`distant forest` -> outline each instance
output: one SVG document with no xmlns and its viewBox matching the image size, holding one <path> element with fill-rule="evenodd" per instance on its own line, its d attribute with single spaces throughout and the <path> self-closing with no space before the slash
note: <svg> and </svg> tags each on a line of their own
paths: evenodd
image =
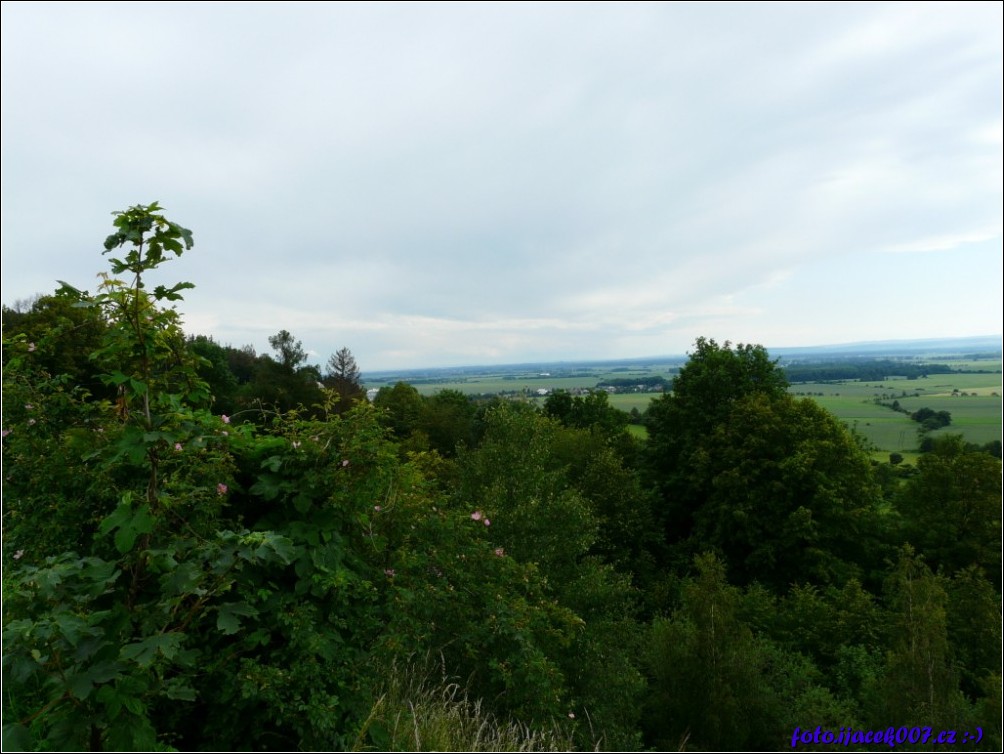
<svg viewBox="0 0 1004 754">
<path fill-rule="evenodd" d="M 876 463 L 844 425 L 815 402 L 789 394 L 790 382 L 933 374 L 944 367 L 894 360 L 779 366 L 762 347 L 698 338 L 671 385 L 644 412 L 647 440 L 634 436 L 605 391 L 553 392 L 544 399 L 470 398 L 453 389 L 426 396 L 402 380 L 367 400 L 356 360 L 346 347 L 314 366 L 296 337 L 278 326 L 267 355 L 182 332 L 176 309 L 190 283 L 146 288 L 146 275 L 194 249 L 193 235 L 154 204 L 117 213 L 106 247 L 110 271 L 94 294 L 64 286 L 27 304 L 3 309 L 3 464 L 4 750 L 833 750 L 1002 750 L 1001 460 L 955 435 L 931 437 L 915 462 Z"/>
<path fill-rule="evenodd" d="M 880 381 L 892 377 L 915 379 L 933 374 L 946 374 L 955 371 L 947 364 L 917 363 L 899 360 L 879 359 L 855 359 L 844 361 L 834 361 L 815 364 L 791 364 L 783 366 L 783 370 L 790 383 L 837 381 L 847 380 Z"/>
</svg>

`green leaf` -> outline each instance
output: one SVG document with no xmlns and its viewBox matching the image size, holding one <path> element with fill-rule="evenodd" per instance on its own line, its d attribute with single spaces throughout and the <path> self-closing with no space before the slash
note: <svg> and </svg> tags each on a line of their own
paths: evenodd
<svg viewBox="0 0 1004 754">
<path fill-rule="evenodd" d="M 93 681 L 85 674 L 71 677 L 68 682 L 68 688 L 73 696 L 80 700 L 86 700 L 93 688 Z"/>
<path fill-rule="evenodd" d="M 255 608 L 243 602 L 224 603 L 218 607 L 218 612 L 217 627 L 226 635 L 231 635 L 237 632 L 240 628 L 240 616 L 248 617 L 252 617 L 258 614 Z"/>
<path fill-rule="evenodd" d="M 139 703 L 139 712 L 132 715 L 120 715 L 108 729 L 107 734 L 106 749 L 114 751 L 154 751 L 157 746 L 156 733 L 150 721 L 145 715 L 145 708 Z M 127 707 L 138 706 L 124 699 L 123 702 Z"/>
<path fill-rule="evenodd" d="M 134 513 L 131 508 L 124 514 L 120 514 L 125 503 L 111 516 L 102 523 L 102 529 L 105 525 L 114 516 L 118 529 L 114 537 L 115 546 L 121 554 L 125 554 L 132 549 L 139 534 L 148 534 L 154 529 L 155 521 L 148 504 L 141 505 Z M 115 526 L 109 526 L 103 533 Z"/>
<path fill-rule="evenodd" d="M 146 667 L 152 664 L 158 653 L 171 660 L 177 653 L 185 635 L 178 633 L 168 633 L 156 635 L 135 643 L 124 646 L 120 651 L 119 655 L 122 660 L 132 660 L 142 667 Z"/>
<path fill-rule="evenodd" d="M 131 500 L 132 496 L 132 492 L 125 492 L 119 504 L 114 512 L 101 521 L 99 528 L 99 533 L 105 535 L 114 529 L 120 526 L 132 518 Z"/>
<path fill-rule="evenodd" d="M 18 723 L 12 723 L 3 725 L 2 734 L 2 750 L 5 752 L 22 752 L 35 751 L 36 747 L 28 728 Z"/>
<path fill-rule="evenodd" d="M 186 701 L 195 701 L 197 697 L 195 689 L 185 684 L 179 679 L 173 679 L 164 685 L 164 694 L 168 699 Z"/>
</svg>

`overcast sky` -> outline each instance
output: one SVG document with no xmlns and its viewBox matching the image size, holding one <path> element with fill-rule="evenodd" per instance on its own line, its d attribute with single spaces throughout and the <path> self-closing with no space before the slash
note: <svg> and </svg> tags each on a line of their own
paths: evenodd
<svg viewBox="0 0 1004 754">
<path fill-rule="evenodd" d="M 998 334 L 1002 325 L 1002 3 L 938 4 L 550 4 L 44 3 L 2 3 L 2 302 L 55 290 L 57 278 L 93 292 L 114 210 L 159 200 L 169 218 L 195 231 L 195 249 L 164 267 L 161 283 L 187 280 L 197 284 L 180 305 L 187 331 L 268 352 L 267 336 L 287 328 L 322 365 L 336 349 L 348 345 L 363 370 L 680 354 L 700 335 L 777 347 L 878 340 Z"/>
</svg>

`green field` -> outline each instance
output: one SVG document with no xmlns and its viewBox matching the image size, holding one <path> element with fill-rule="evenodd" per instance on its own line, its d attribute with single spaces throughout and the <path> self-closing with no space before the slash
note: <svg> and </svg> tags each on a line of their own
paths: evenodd
<svg viewBox="0 0 1004 754">
<path fill-rule="evenodd" d="M 661 362 L 637 367 L 620 367 L 604 365 L 563 368 L 545 367 L 537 368 L 499 368 L 498 372 L 487 369 L 472 371 L 457 370 L 454 374 L 445 369 L 446 374 L 434 378 L 421 376 L 401 375 L 382 380 L 367 378 L 365 387 L 369 389 L 392 385 L 399 379 L 412 384 L 422 395 L 432 395 L 443 390 L 456 390 L 469 395 L 491 395 L 516 392 L 531 395 L 542 389 L 551 392 L 559 390 L 591 389 L 606 380 L 658 376 L 669 378 L 679 369 L 680 362 Z M 648 405 L 646 400 L 639 410 Z"/>
<path fill-rule="evenodd" d="M 887 402 L 897 399 L 901 406 L 911 413 L 925 407 L 938 411 L 946 410 L 953 416 L 951 425 L 930 434 L 934 437 L 944 434 L 962 434 L 968 441 L 980 444 L 1001 439 L 1002 421 L 1002 382 L 1000 373 L 969 374 L 959 373 L 935 375 L 914 380 L 888 379 L 879 382 L 805 383 L 794 385 L 789 390 L 793 395 L 810 397 L 860 433 L 880 451 L 914 451 L 918 446 L 917 424 L 904 414 L 875 403 L 875 398 Z M 986 368 L 986 362 L 980 362 L 981 368 Z"/>
</svg>

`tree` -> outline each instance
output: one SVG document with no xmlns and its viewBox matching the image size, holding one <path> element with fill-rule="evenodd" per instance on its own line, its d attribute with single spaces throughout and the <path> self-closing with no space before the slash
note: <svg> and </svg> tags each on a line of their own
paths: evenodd
<svg viewBox="0 0 1004 754">
<path fill-rule="evenodd" d="M 955 727 L 965 706 L 959 687 L 958 672 L 952 657 L 952 649 L 948 640 L 948 608 L 947 579 L 932 572 L 910 546 L 905 546 L 893 571 L 887 579 L 886 594 L 891 614 L 889 643 L 892 648 L 886 659 L 886 670 L 881 686 L 882 709 L 875 710 L 876 723 L 895 714 L 904 724 Z"/>
<path fill-rule="evenodd" d="M 948 575 L 974 564 L 999 590 L 1001 582 L 1001 461 L 984 452 L 970 448 L 959 434 L 932 439 L 930 452 L 924 454 L 917 460 L 917 474 L 907 482 L 896 502 L 896 506 L 904 518 L 906 539 L 920 551 L 933 568 L 942 567 Z"/>
<path fill-rule="evenodd" d="M 758 580 L 784 590 L 793 582 L 842 583 L 851 577 L 863 577 L 869 564 L 880 562 L 875 536 L 879 521 L 873 506 L 877 496 L 869 461 L 843 425 L 812 400 L 754 394 L 734 402 L 726 419 L 692 445 L 684 478 L 692 500 L 700 501 L 690 512 L 694 524 L 686 551 L 693 553 L 713 548 L 725 554 L 740 584 Z"/>
<path fill-rule="evenodd" d="M 102 384 L 94 364 L 89 358 L 90 354 L 100 346 L 108 326 L 99 308 L 78 306 L 75 295 L 63 289 L 51 295 L 37 296 L 30 302 L 15 302 L 16 310 L 3 306 L 3 321 L 5 332 L 24 335 L 26 342 L 33 344 L 33 363 L 51 376 L 65 375 L 70 384 L 80 386 L 95 396 L 113 398 L 115 392 Z M 3 360 L 7 365 L 9 354 L 5 349 Z"/>
<path fill-rule="evenodd" d="M 253 381 L 248 390 L 252 399 L 283 411 L 304 407 L 315 407 L 321 402 L 322 396 L 319 387 L 320 375 L 318 367 L 306 364 L 307 356 L 301 341 L 297 340 L 285 329 L 268 339 L 278 358 L 277 362 L 267 358 L 260 359 L 255 368 Z"/>
<path fill-rule="evenodd" d="M 277 354 L 279 363 L 285 368 L 295 371 L 306 359 L 306 354 L 302 347 L 302 342 L 294 339 L 287 330 L 283 329 L 275 335 L 269 337 L 269 343 Z"/>
<path fill-rule="evenodd" d="M 451 457 L 455 455 L 458 444 L 470 445 L 473 441 L 475 415 L 477 408 L 466 395 L 457 390 L 443 390 L 423 400 L 423 409 L 421 413 L 420 426 L 427 436 L 430 447 L 446 457 Z"/>
<path fill-rule="evenodd" d="M 630 420 L 626 413 L 610 405 L 608 392 L 601 390 L 591 391 L 583 396 L 572 397 L 567 391 L 559 390 L 551 394 L 545 402 L 544 413 L 556 419 L 566 426 L 584 429 L 595 428 L 609 437 L 622 433 Z"/>
<path fill-rule="evenodd" d="M 691 532 L 693 511 L 702 503 L 699 489 L 695 489 L 690 471 L 691 457 L 702 440 L 727 419 L 735 403 L 748 396 L 759 395 L 776 398 L 786 395 L 787 381 L 784 374 L 762 346 L 738 344 L 734 349 L 728 341 L 721 345 L 703 337 L 697 339 L 695 351 L 674 381 L 673 392 L 652 401 L 646 416 L 646 426 L 648 430 L 647 465 L 651 480 L 664 497 L 665 505 L 663 517 L 668 539 L 683 539 Z M 689 554 L 681 565 L 690 561 Z"/>
<path fill-rule="evenodd" d="M 338 393 L 342 409 L 347 409 L 353 400 L 363 397 L 364 391 L 361 381 L 361 373 L 351 352 L 347 347 L 343 347 L 331 356 L 327 364 L 327 372 L 323 381 L 326 387 L 333 389 Z"/>
<path fill-rule="evenodd" d="M 423 410 L 423 400 L 417 389 L 407 383 L 398 381 L 393 387 L 384 386 L 380 388 L 374 400 L 374 405 L 383 411 L 382 422 L 385 426 L 389 427 L 397 439 L 402 441 L 407 439 L 419 426 Z"/>
</svg>

